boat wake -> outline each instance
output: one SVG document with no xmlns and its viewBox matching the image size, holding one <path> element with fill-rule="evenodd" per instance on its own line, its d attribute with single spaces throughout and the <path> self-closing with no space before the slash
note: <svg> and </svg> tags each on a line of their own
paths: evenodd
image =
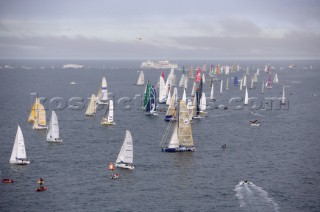
<svg viewBox="0 0 320 212">
<path fill-rule="evenodd" d="M 245 207 L 249 208 L 254 211 L 273 211 L 277 212 L 279 211 L 279 207 L 277 203 L 270 197 L 269 196 L 267 192 L 260 187 L 255 185 L 254 183 L 250 182 L 245 183 L 244 181 L 240 181 L 238 185 L 237 184 L 234 190 L 239 201 L 240 207 Z"/>
</svg>

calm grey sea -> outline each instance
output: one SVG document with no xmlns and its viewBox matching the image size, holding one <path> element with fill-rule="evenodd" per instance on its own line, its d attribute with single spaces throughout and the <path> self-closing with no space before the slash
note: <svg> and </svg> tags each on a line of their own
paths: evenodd
<svg viewBox="0 0 320 212">
<path fill-rule="evenodd" d="M 138 78 L 140 61 L 9 61 L 1 60 L 0 67 L 0 178 L 14 178 L 15 184 L 0 184 L 0 211 L 238 211 L 320 211 L 320 153 L 320 117 L 319 113 L 320 97 L 320 61 L 239 61 L 240 66 L 245 69 L 249 67 L 251 75 L 260 67 L 259 80 L 255 89 L 249 90 L 249 97 L 257 97 L 256 113 L 252 114 L 251 108 L 235 108 L 244 102 L 229 104 L 229 100 L 234 97 L 243 98 L 245 90 L 241 90 L 230 82 L 228 91 L 224 89 L 222 94 L 218 93 L 219 83 L 215 83 L 217 102 L 208 102 L 207 117 L 197 121 L 192 125 L 194 141 L 197 151 L 192 153 L 162 153 L 159 145 L 168 124 L 164 119 L 165 113 L 160 113 L 158 117 L 146 117 L 140 107 L 138 94 L 143 94 L 144 86 L 140 87 L 134 85 Z M 112 93 L 115 100 L 115 126 L 107 127 L 100 124 L 105 108 L 100 109 L 96 117 L 85 117 L 85 108 L 76 109 L 68 108 L 81 98 L 86 99 L 97 92 L 103 76 L 107 77 L 108 91 Z M 47 121 L 50 117 L 51 110 L 55 108 L 59 121 L 61 138 L 65 141 L 60 144 L 50 144 L 45 141 L 46 131 L 34 131 L 27 121 L 33 98 L 32 93 L 37 93 L 39 97 L 46 98 L 44 105 L 47 109 Z M 116 170 L 120 175 L 119 179 L 111 181 L 107 167 L 110 162 L 115 162 L 123 141 L 126 129 L 131 131 L 134 143 L 134 170 Z M 25 139 L 27 155 L 32 162 L 27 166 L 16 166 L 8 164 L 19 123 Z M 261 81 L 267 79 L 267 74 L 262 71 L 268 62 L 275 67 L 271 74 L 278 73 L 279 83 L 261 93 Z M 177 61 L 180 67 L 201 66 L 206 63 L 208 67 L 212 64 L 232 65 L 234 61 Z M 156 86 L 160 75 L 160 70 L 145 70 L 145 78 Z M 268 97 L 281 98 L 283 83 L 286 87 L 287 105 L 281 108 L 277 106 L 278 100 L 270 101 Z M 43 177 L 48 190 L 40 193 L 35 192 L 38 177 Z M 86 68 L 79 70 L 74 69 L 68 70 L 62 69 L 62 65 L 68 63 L 82 64 Z M 260 127 L 249 126 L 249 120 L 259 119 L 261 123 Z M 208 81 L 203 86 L 208 98 L 210 93 Z M 57 99 L 65 105 L 65 109 L 57 108 Z M 174 70 L 179 81 L 181 76 L 181 70 Z M 248 185 L 242 187 L 241 183 L 245 178 L 249 181 Z M 188 97 L 191 93 L 192 83 L 189 79 Z M 295 64 L 297 68 L 289 69 L 289 64 Z M 221 144 L 228 144 L 226 149 L 221 148 Z M 238 74 L 239 78 L 244 73 L 243 69 Z M 165 77 L 169 75 L 169 70 L 165 70 Z M 229 110 L 223 110 L 223 106 L 228 106 Z M 75 81 L 76 85 L 71 85 L 70 81 Z M 179 87 L 179 97 L 183 92 Z"/>
</svg>

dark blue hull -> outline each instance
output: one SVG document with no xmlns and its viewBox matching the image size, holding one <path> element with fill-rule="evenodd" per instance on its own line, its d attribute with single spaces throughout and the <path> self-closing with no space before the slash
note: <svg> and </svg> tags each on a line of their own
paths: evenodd
<svg viewBox="0 0 320 212">
<path fill-rule="evenodd" d="M 191 152 L 195 151 L 195 147 L 188 147 L 180 146 L 182 147 L 172 148 L 162 148 L 162 151 L 167 152 Z"/>
</svg>

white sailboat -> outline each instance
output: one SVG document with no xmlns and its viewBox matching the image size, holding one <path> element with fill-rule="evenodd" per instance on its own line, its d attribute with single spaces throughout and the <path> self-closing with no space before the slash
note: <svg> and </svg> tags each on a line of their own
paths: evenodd
<svg viewBox="0 0 320 212">
<path fill-rule="evenodd" d="M 108 97 L 107 82 L 105 77 L 103 77 L 102 80 L 101 85 L 98 91 L 98 93 L 96 97 L 97 99 L 96 103 L 99 104 L 107 104 L 108 102 Z"/>
<path fill-rule="evenodd" d="M 184 87 L 186 78 L 185 74 L 183 73 L 180 80 L 179 85 L 179 87 Z"/>
<path fill-rule="evenodd" d="M 214 94 L 214 82 L 212 82 L 210 94 L 210 100 L 214 100 L 215 99 Z"/>
<path fill-rule="evenodd" d="M 273 83 L 278 83 L 279 82 L 277 72 L 274 76 L 273 81 Z"/>
<path fill-rule="evenodd" d="M 195 96 L 196 89 L 197 85 L 196 82 L 193 82 L 193 88 L 192 86 L 191 96 Z"/>
<path fill-rule="evenodd" d="M 86 110 L 85 115 L 90 116 L 95 116 L 96 114 L 96 97 L 93 93 L 91 97 L 91 98 Z"/>
<path fill-rule="evenodd" d="M 191 151 L 195 151 L 193 140 L 191 125 L 190 119 L 186 104 L 183 100 L 180 100 L 179 107 L 178 120 L 175 124 L 173 132 L 169 143 L 167 147 L 164 147 L 166 138 L 167 138 L 167 132 L 165 135 L 162 141 L 161 140 L 162 151 L 169 152 L 178 152 Z M 170 125 L 167 126 L 170 127 Z"/>
<path fill-rule="evenodd" d="M 120 168 L 133 169 L 134 169 L 133 162 L 133 141 L 132 136 L 129 130 L 126 130 L 126 135 L 124 140 L 120 151 L 117 158 L 115 166 Z"/>
<path fill-rule="evenodd" d="M 137 85 L 139 86 L 144 85 L 145 81 L 144 80 L 144 74 L 143 70 L 141 70 L 139 76 L 136 86 Z"/>
<path fill-rule="evenodd" d="M 224 92 L 223 91 L 223 80 L 221 80 L 220 85 L 220 93 Z"/>
<path fill-rule="evenodd" d="M 264 91 L 265 83 L 263 79 L 262 84 L 261 94 L 264 94 Z"/>
<path fill-rule="evenodd" d="M 247 78 L 246 75 L 244 75 L 242 85 L 244 87 L 246 87 L 247 82 Z"/>
<path fill-rule="evenodd" d="M 200 113 L 207 113 L 205 112 L 206 110 L 206 97 L 205 92 L 202 92 L 201 98 L 200 101 L 200 106 L 199 104 L 200 108 Z"/>
<path fill-rule="evenodd" d="M 26 152 L 24 138 L 20 127 L 18 124 L 18 127 L 14 143 L 11 156 L 10 158 L 10 162 L 11 164 L 24 165 L 28 164 L 31 162 L 27 159 Z"/>
<path fill-rule="evenodd" d="M 283 88 L 281 101 L 281 105 L 285 105 L 285 85 L 283 85 Z"/>
<path fill-rule="evenodd" d="M 58 119 L 56 114 L 55 111 L 52 111 L 51 118 L 49 125 L 48 132 L 47 131 L 46 141 L 51 142 L 62 142 L 62 139 L 59 138 L 59 130 Z"/>
<path fill-rule="evenodd" d="M 227 77 L 226 84 L 226 90 L 229 90 L 229 77 Z"/>
<path fill-rule="evenodd" d="M 244 101 L 244 105 L 248 105 L 248 91 L 246 86 L 246 89 Z"/>
<path fill-rule="evenodd" d="M 167 97 L 166 101 L 166 105 L 169 105 L 172 97 L 171 96 L 171 91 L 169 88 Z"/>
<path fill-rule="evenodd" d="M 186 103 L 186 89 L 183 90 L 182 101 L 183 99 Z"/>
<path fill-rule="evenodd" d="M 105 115 L 102 119 L 101 124 L 104 125 L 115 125 L 114 118 L 114 107 L 113 100 L 109 100 L 109 106 L 106 110 Z"/>
<path fill-rule="evenodd" d="M 167 97 L 167 90 L 166 85 L 164 79 L 162 75 L 160 75 L 159 86 L 159 95 L 158 100 L 160 104 L 162 103 L 166 103 Z"/>
</svg>

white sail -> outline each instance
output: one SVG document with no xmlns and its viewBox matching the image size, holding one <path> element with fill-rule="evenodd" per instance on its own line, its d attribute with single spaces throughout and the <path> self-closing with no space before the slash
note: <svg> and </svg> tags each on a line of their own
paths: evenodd
<svg viewBox="0 0 320 212">
<path fill-rule="evenodd" d="M 226 84 L 226 90 L 229 90 L 229 77 L 227 77 Z"/>
<path fill-rule="evenodd" d="M 240 81 L 240 85 L 239 89 L 242 90 L 243 88 L 243 77 Z"/>
<path fill-rule="evenodd" d="M 120 151 L 117 158 L 115 166 L 117 167 L 124 168 L 132 169 L 135 167 L 131 164 L 133 164 L 133 140 L 131 134 L 129 130 L 126 130 L 126 135 L 124 140 Z"/>
<path fill-rule="evenodd" d="M 170 141 L 168 145 L 168 148 L 175 148 L 179 147 L 178 131 L 178 122 L 176 122 L 175 125 Z"/>
<path fill-rule="evenodd" d="M 96 103 L 101 104 L 107 104 L 108 96 L 107 82 L 105 77 L 103 77 L 102 80 L 101 85 L 98 91 L 98 93 L 96 97 Z"/>
<path fill-rule="evenodd" d="M 204 91 L 201 96 L 200 103 L 200 112 L 205 112 L 206 108 L 206 96 Z"/>
<path fill-rule="evenodd" d="M 204 72 L 202 75 L 202 80 L 204 84 L 206 82 Z"/>
<path fill-rule="evenodd" d="M 179 87 L 184 87 L 186 78 L 185 74 L 182 74 L 179 84 Z"/>
<path fill-rule="evenodd" d="M 113 100 L 109 100 L 109 106 L 106 111 L 105 115 L 101 122 L 101 124 L 110 125 L 115 125 L 114 120 L 114 105 Z"/>
<path fill-rule="evenodd" d="M 225 75 L 229 75 L 230 71 L 230 67 L 228 66 L 226 66 L 225 69 Z"/>
<path fill-rule="evenodd" d="M 192 93 L 191 91 L 191 96 L 195 96 L 196 86 L 196 82 L 194 82 L 193 84 Z"/>
<path fill-rule="evenodd" d="M 143 70 L 141 70 L 139 76 L 137 83 L 138 86 L 143 85 L 144 85 L 145 81 L 144 83 L 144 74 Z"/>
<path fill-rule="evenodd" d="M 165 82 L 163 77 L 160 74 L 159 87 L 159 103 L 164 103 L 166 102 L 167 94 L 167 90 Z"/>
<path fill-rule="evenodd" d="M 245 74 L 243 78 L 243 82 L 242 86 L 245 87 L 246 87 L 247 82 L 247 78 Z"/>
<path fill-rule="evenodd" d="M 278 81 L 278 77 L 277 72 L 274 76 L 273 82 L 276 83 L 278 83 L 279 79 Z"/>
<path fill-rule="evenodd" d="M 175 74 L 174 75 L 174 70 L 172 67 L 170 74 L 168 75 L 168 79 L 166 80 L 169 80 L 171 86 L 177 86 L 177 78 Z"/>
<path fill-rule="evenodd" d="M 186 102 L 186 89 L 184 89 L 182 99 L 183 100 Z"/>
<path fill-rule="evenodd" d="M 211 86 L 210 97 L 211 100 L 215 99 L 214 94 L 214 81 Z"/>
<path fill-rule="evenodd" d="M 263 80 L 262 83 L 262 87 L 261 94 L 264 94 L 264 90 L 265 84 Z"/>
<path fill-rule="evenodd" d="M 248 91 L 246 86 L 246 89 L 244 101 L 244 105 L 248 105 Z"/>
<path fill-rule="evenodd" d="M 56 114 L 55 111 L 52 111 L 51 118 L 49 125 L 48 131 L 47 134 L 46 141 L 53 142 L 62 142 L 62 141 L 59 137 L 59 130 L 58 119 Z"/>
<path fill-rule="evenodd" d="M 223 91 L 223 80 L 221 80 L 220 85 L 220 93 L 224 92 Z"/>
<path fill-rule="evenodd" d="M 101 101 L 105 101 L 108 100 L 107 84 L 106 78 L 104 76 L 102 79 L 101 88 L 102 92 Z"/>
<path fill-rule="evenodd" d="M 256 74 L 259 75 L 261 74 L 259 73 L 260 71 L 258 67 Z"/>
<path fill-rule="evenodd" d="M 24 138 L 20 127 L 18 124 L 18 127 L 14 143 L 11 156 L 10 159 L 10 163 L 13 164 L 19 164 L 21 165 L 30 163 L 31 162 L 27 160 L 26 152 Z"/>
<path fill-rule="evenodd" d="M 169 105 L 171 100 L 171 91 L 169 90 L 166 102 L 166 105 Z"/>
<path fill-rule="evenodd" d="M 185 77 L 185 82 L 184 87 L 186 91 L 188 88 L 188 79 L 189 78 Z"/>
<path fill-rule="evenodd" d="M 96 97 L 93 93 L 90 99 L 90 101 L 87 107 L 87 109 L 85 113 L 85 115 L 90 116 L 95 116 L 96 114 Z"/>
<path fill-rule="evenodd" d="M 284 105 L 285 103 L 285 85 L 283 85 L 283 89 L 282 93 L 281 104 Z"/>
<path fill-rule="evenodd" d="M 251 81 L 250 89 L 253 89 L 254 79 L 252 76 Z"/>
</svg>

